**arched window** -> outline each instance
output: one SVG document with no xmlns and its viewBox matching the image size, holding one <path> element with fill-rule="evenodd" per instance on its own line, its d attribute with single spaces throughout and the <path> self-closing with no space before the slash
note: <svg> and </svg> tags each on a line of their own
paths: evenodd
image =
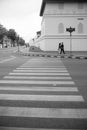
<svg viewBox="0 0 87 130">
<path fill-rule="evenodd" d="M 78 33 L 83 33 L 83 25 L 84 24 L 80 23 L 78 25 Z"/>
<path fill-rule="evenodd" d="M 58 27 L 58 32 L 60 33 L 64 33 L 64 27 L 63 23 L 60 23 Z"/>
<path fill-rule="evenodd" d="M 62 3 L 58 3 L 58 8 L 60 9 L 64 9 L 64 3 L 60 2 Z"/>
<path fill-rule="evenodd" d="M 78 9 L 83 9 L 84 5 L 83 3 L 78 3 Z"/>
</svg>

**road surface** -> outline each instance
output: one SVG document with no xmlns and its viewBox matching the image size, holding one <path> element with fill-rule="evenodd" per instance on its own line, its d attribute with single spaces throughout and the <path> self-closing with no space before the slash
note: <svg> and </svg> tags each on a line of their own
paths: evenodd
<svg viewBox="0 0 87 130">
<path fill-rule="evenodd" d="M 87 130 L 87 67 L 87 60 L 69 59 L 52 58 L 36 57 L 29 57 L 23 56 L 11 55 L 13 59 L 3 61 L 2 63 L 0 60 L 0 130 L 57 130 L 55 129 L 64 130 L 80 130 L 82 129 Z"/>
</svg>

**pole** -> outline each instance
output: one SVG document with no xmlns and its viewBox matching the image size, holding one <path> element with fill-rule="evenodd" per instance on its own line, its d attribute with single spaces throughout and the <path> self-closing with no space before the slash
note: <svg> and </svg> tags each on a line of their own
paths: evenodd
<svg viewBox="0 0 87 130">
<path fill-rule="evenodd" d="M 19 51 L 19 42 L 18 44 L 18 53 Z"/>
<path fill-rule="evenodd" d="M 19 44 L 19 35 L 18 37 L 18 41 L 17 39 L 18 45 L 18 53 L 20 51 Z"/>
<path fill-rule="evenodd" d="M 72 54 L 72 35 L 70 31 L 70 57 Z"/>
<path fill-rule="evenodd" d="M 66 28 L 66 32 L 67 30 L 70 34 L 70 57 L 72 54 L 72 32 L 75 31 L 75 28 L 72 28 L 70 25 L 70 28 Z"/>
</svg>

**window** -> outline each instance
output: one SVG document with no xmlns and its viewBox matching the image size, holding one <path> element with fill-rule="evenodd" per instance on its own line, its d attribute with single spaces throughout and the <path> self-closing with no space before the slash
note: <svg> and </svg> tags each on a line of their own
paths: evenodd
<svg viewBox="0 0 87 130">
<path fill-rule="evenodd" d="M 58 8 L 60 9 L 64 9 L 64 3 L 58 3 Z"/>
<path fill-rule="evenodd" d="M 83 3 L 78 3 L 78 9 L 83 9 Z"/>
<path fill-rule="evenodd" d="M 64 27 L 63 23 L 60 23 L 58 27 L 59 33 L 64 33 Z"/>
<path fill-rule="evenodd" d="M 84 24 L 80 23 L 78 25 L 78 33 L 83 33 L 83 25 Z"/>
</svg>

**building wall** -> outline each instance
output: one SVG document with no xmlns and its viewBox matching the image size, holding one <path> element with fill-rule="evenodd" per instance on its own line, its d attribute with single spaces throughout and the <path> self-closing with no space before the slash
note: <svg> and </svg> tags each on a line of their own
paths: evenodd
<svg viewBox="0 0 87 130">
<path fill-rule="evenodd" d="M 41 36 L 43 37 L 45 35 L 45 31 L 46 27 L 45 29 L 46 24 L 45 21 L 46 21 L 44 17 L 43 17 L 41 25 Z"/>
<path fill-rule="evenodd" d="M 75 32 L 72 33 L 72 50 L 81 51 L 86 50 L 87 52 L 87 3 L 59 3 L 61 4 L 55 3 L 47 3 L 44 12 L 41 27 L 41 36 L 43 40 L 42 39 L 41 44 L 43 43 L 44 47 L 43 46 L 44 50 L 57 50 L 59 41 L 60 42 L 64 42 L 65 50 L 69 50 L 70 48 L 70 33 L 68 32 L 66 32 L 66 28 L 72 27 L 75 28 Z M 41 45 L 39 46 L 42 47 Z"/>
<path fill-rule="evenodd" d="M 45 12 L 44 10 L 44 15 L 48 14 L 53 15 L 51 14 L 56 15 L 65 14 L 66 16 L 66 14 L 70 15 L 68 14 L 72 15 L 70 14 L 75 15 L 80 14 L 84 15 L 82 14 L 87 13 L 87 2 L 85 3 L 46 3 Z"/>
<path fill-rule="evenodd" d="M 42 50 L 46 50 L 46 42 L 44 38 L 43 37 L 39 37 L 35 42 L 35 46 L 40 48 Z M 47 49 L 49 48 L 48 46 Z"/>
<path fill-rule="evenodd" d="M 58 50 L 58 46 L 60 42 L 63 42 L 64 44 L 65 51 L 70 51 L 70 39 L 68 38 L 64 39 L 66 38 L 59 38 L 61 39 L 55 38 L 56 39 L 52 38 L 53 39 L 48 38 L 46 39 L 45 37 L 44 42 L 44 50 L 47 51 L 57 51 Z M 87 51 L 87 46 L 86 48 L 87 44 L 87 39 L 83 40 L 85 39 L 72 39 L 72 51 Z M 42 44 L 42 41 L 41 42 Z"/>
<path fill-rule="evenodd" d="M 46 16 L 45 19 L 45 35 L 68 35 L 68 32 L 66 32 L 66 28 L 69 28 L 70 26 L 74 28 L 75 28 L 75 32 L 73 32 L 73 35 L 87 35 L 87 17 L 84 17 L 84 16 L 80 18 L 81 17 L 77 17 L 71 16 L 73 17 L 69 16 L 70 17 L 66 16 L 62 17 L 61 15 L 61 17 L 55 16 Z M 61 27 L 60 23 L 61 25 L 62 23 L 63 29 L 62 28 L 63 31 L 60 31 L 61 29 L 59 29 L 59 26 L 61 28 L 60 25 Z M 79 32 L 80 25 L 82 25 L 82 32 Z M 82 19 L 82 20 L 79 19 L 83 18 Z"/>
</svg>

